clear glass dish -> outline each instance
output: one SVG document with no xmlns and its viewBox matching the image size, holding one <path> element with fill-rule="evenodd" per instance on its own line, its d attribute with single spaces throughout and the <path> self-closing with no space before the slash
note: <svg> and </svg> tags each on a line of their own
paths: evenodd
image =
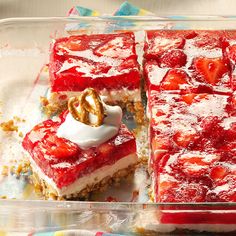
<svg viewBox="0 0 236 236">
<path fill-rule="evenodd" d="M 26 196 L 21 196 L 14 200 L 0 199 L 0 229 L 11 233 L 18 232 L 25 233 L 64 230 L 92 230 L 119 233 L 140 234 L 161 232 L 161 235 L 178 235 L 181 231 L 198 233 L 203 231 L 212 232 L 229 232 L 236 231 L 236 203 L 170 204 L 138 203 L 132 202 L 85 202 L 32 200 L 31 196 L 27 196 L 29 200 L 20 200 Z M 36 90 L 34 88 L 36 79 L 42 66 L 48 62 L 49 46 L 52 39 L 72 34 L 97 33 L 109 33 L 121 30 L 131 30 L 141 34 L 147 29 L 216 29 L 220 30 L 231 29 L 236 29 L 236 16 L 165 16 L 163 17 L 104 17 L 52 18 L 25 18 L 0 20 L 0 106 L 1 122 L 16 115 L 31 117 L 29 126 L 36 123 L 35 113 L 39 113 L 39 101 L 33 98 L 38 97 L 44 92 L 40 88 L 46 85 L 40 83 Z M 19 156 L 19 148 L 15 144 L 17 137 L 12 138 L 2 135 L 0 141 L 0 162 L 2 166 L 10 155 Z M 17 186 L 13 184 L 9 187 L 15 190 L 15 195 L 19 194 Z M 20 178 L 17 184 L 22 184 Z M 29 128 L 22 125 L 22 129 Z M 25 101 L 30 97 L 29 103 Z M 35 95 L 32 97 L 32 90 Z"/>
</svg>

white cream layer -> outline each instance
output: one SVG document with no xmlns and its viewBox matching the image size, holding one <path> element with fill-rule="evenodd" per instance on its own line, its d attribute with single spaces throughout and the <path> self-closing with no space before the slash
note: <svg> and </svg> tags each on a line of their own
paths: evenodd
<svg viewBox="0 0 236 236">
<path fill-rule="evenodd" d="M 102 95 L 104 98 L 104 102 L 114 103 L 114 104 L 118 102 L 126 102 L 124 101 L 132 102 L 136 102 L 141 101 L 141 93 L 140 89 L 128 90 L 130 89 L 124 88 L 123 89 L 117 90 L 110 90 L 104 89 L 99 91 L 100 95 Z M 78 96 L 83 92 L 77 91 L 67 91 L 53 92 L 49 91 L 48 96 L 49 101 L 52 102 L 56 102 L 60 103 L 64 101 L 60 99 L 60 97 L 66 95 L 68 99 L 69 98 L 74 96 Z"/>
<path fill-rule="evenodd" d="M 107 165 L 102 167 L 87 175 L 81 177 L 71 184 L 67 186 L 62 188 L 58 188 L 56 184 L 53 180 L 43 173 L 43 172 L 34 161 L 31 157 L 30 159 L 31 165 L 34 172 L 49 185 L 57 192 L 58 196 L 67 196 L 74 193 L 78 193 L 82 190 L 86 188 L 87 186 L 94 185 L 99 182 L 103 179 L 109 176 L 113 176 L 118 171 L 126 168 L 130 165 L 134 165 L 138 161 L 136 153 L 133 153 L 122 158 L 112 165 Z"/>
</svg>

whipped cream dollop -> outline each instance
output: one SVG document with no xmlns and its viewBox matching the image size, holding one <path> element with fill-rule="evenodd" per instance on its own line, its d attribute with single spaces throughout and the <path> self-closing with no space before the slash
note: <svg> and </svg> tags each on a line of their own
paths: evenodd
<svg viewBox="0 0 236 236">
<path fill-rule="evenodd" d="M 122 109 L 118 106 L 112 106 L 106 105 L 103 101 L 104 110 L 106 115 L 101 126 L 95 127 L 85 124 L 74 119 L 70 112 L 68 114 L 64 122 L 60 126 L 57 131 L 57 136 L 60 137 L 65 138 L 75 143 L 82 149 L 87 149 L 98 146 L 113 137 L 118 133 L 121 124 L 122 116 Z M 89 112 L 89 118 L 93 123 L 96 121 L 97 117 Z M 92 104 L 91 100 L 87 99 L 90 104 Z"/>
</svg>

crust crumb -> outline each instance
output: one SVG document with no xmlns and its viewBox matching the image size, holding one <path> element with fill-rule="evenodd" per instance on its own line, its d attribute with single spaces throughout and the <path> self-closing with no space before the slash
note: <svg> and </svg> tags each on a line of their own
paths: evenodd
<svg viewBox="0 0 236 236">
<path fill-rule="evenodd" d="M 9 167 L 6 165 L 5 164 L 2 168 L 2 170 L 1 174 L 4 176 L 8 176 L 9 171 Z"/>
<path fill-rule="evenodd" d="M 31 172 L 31 168 L 30 163 L 28 160 L 23 160 L 18 163 L 20 164 L 17 164 L 10 166 L 10 173 L 14 175 L 14 174 L 18 177 L 23 174 L 27 174 L 30 170 Z"/>
<path fill-rule="evenodd" d="M 133 114 L 134 114 L 134 118 L 138 125 L 139 124 L 144 124 L 145 120 L 144 109 L 142 102 L 128 102 L 127 101 L 126 106 L 127 111 Z"/>
<path fill-rule="evenodd" d="M 62 105 L 56 102 L 54 103 L 50 103 L 48 99 L 46 97 L 42 97 L 41 95 L 40 100 L 40 101 L 42 108 L 43 112 L 47 117 L 51 117 L 53 115 L 61 112 L 66 109 L 67 105 L 67 103 L 66 103 Z"/>
<path fill-rule="evenodd" d="M 10 121 L 0 123 L 0 127 L 1 127 L 3 131 L 8 132 L 14 132 L 14 131 L 18 132 L 18 126 L 15 124 L 13 119 L 9 120 Z"/>
<path fill-rule="evenodd" d="M 145 114 L 143 104 L 140 102 L 136 102 L 134 103 L 134 107 L 135 113 L 134 111 L 135 117 L 135 119 L 138 124 L 143 124 L 145 120 L 144 116 L 145 118 L 144 112 Z"/>
</svg>

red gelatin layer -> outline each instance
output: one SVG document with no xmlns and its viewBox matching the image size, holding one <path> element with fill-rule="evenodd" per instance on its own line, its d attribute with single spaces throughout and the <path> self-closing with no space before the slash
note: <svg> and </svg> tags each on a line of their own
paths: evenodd
<svg viewBox="0 0 236 236">
<path fill-rule="evenodd" d="M 49 66 L 51 86 L 52 92 L 67 91 L 83 91 L 85 88 L 90 87 L 100 90 L 104 89 L 115 90 L 125 88 L 132 90 L 133 89 L 139 89 L 140 84 L 139 67 L 135 50 L 134 34 L 128 32 L 126 33 L 115 34 L 83 35 L 71 36 L 67 38 L 63 38 L 56 40 L 52 47 L 52 49 Z"/>
<path fill-rule="evenodd" d="M 228 31 L 209 31 L 165 30 L 158 30 L 156 31 L 147 31 L 146 34 L 145 51 L 144 56 L 146 60 L 144 64 L 144 69 L 148 90 L 155 90 L 176 93 L 187 93 L 191 92 L 198 93 L 213 93 L 226 94 L 230 93 L 235 89 L 234 80 L 232 73 L 234 65 L 234 57 L 233 40 L 230 41 L 230 37 L 236 39 L 235 34 L 231 33 Z"/>
</svg>

